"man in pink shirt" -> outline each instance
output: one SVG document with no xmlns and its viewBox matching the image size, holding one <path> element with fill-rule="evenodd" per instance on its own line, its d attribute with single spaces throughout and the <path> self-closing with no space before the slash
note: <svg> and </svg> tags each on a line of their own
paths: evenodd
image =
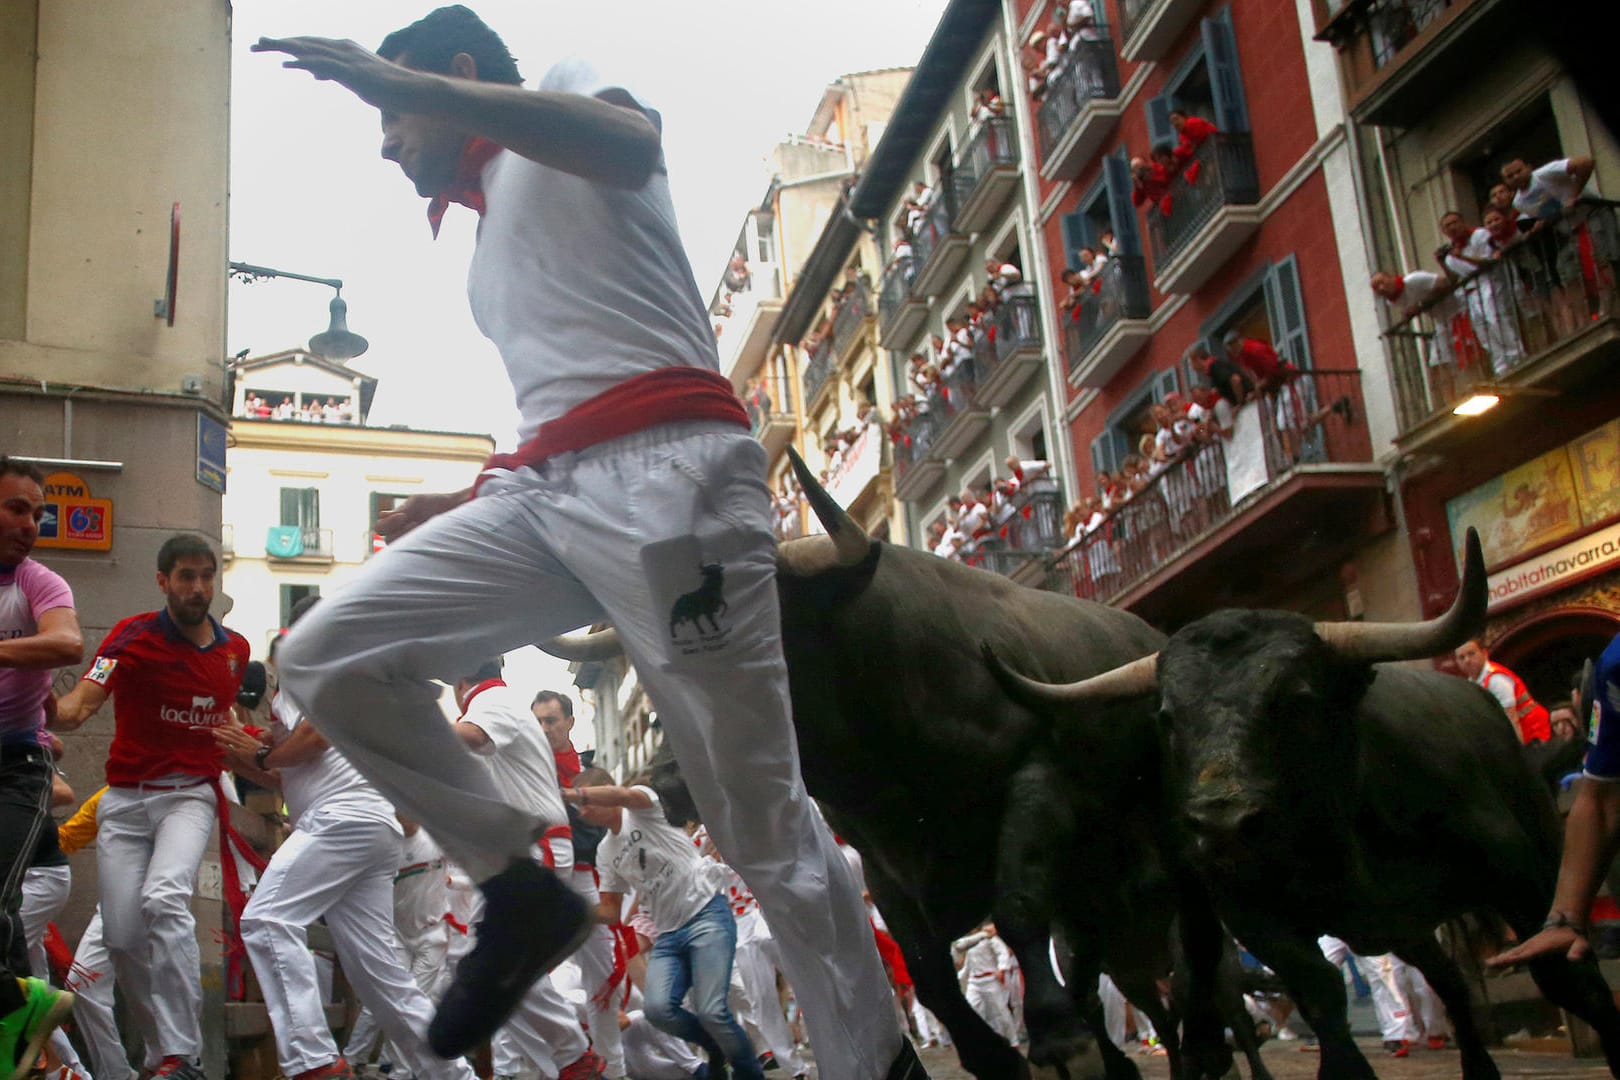
<svg viewBox="0 0 1620 1080">
<path fill-rule="evenodd" d="M 43 475 L 31 464 L 0 455 L 0 873 L 4 874 L 0 901 L 0 1063 L 12 1076 L 26 1075 L 50 1031 L 70 1013 L 74 995 L 53 989 L 43 980 L 29 977 L 28 948 L 19 914 L 24 874 L 42 848 L 55 848 L 55 829 L 47 829 L 54 768 L 44 729 L 53 668 L 80 663 L 84 649 L 70 589 L 62 578 L 30 558 L 44 515 Z"/>
</svg>

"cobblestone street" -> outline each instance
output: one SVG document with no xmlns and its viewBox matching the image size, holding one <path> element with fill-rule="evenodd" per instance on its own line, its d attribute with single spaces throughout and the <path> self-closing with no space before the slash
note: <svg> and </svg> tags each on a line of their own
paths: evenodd
<svg viewBox="0 0 1620 1080">
<path fill-rule="evenodd" d="M 1533 1052 L 1497 1048 L 1492 1054 L 1504 1078 L 1528 1077 L 1543 1078 L 1595 1078 L 1608 1075 L 1600 1060 L 1575 1060 L 1566 1054 Z M 1376 1039 L 1361 1039 L 1361 1046 L 1381 1078 L 1393 1080 L 1453 1080 L 1459 1073 L 1457 1053 L 1453 1050 L 1434 1052 L 1414 1049 L 1409 1058 L 1397 1060 L 1386 1057 Z M 1298 1043 L 1271 1041 L 1263 1049 L 1264 1059 L 1277 1080 L 1314 1080 L 1319 1060 L 1317 1054 L 1298 1051 Z M 930 1049 L 921 1053 L 933 1080 L 971 1080 L 971 1074 L 962 1069 L 951 1049 Z M 1170 1075 L 1165 1057 L 1136 1057 L 1144 1080 L 1164 1080 Z M 1247 1079 L 1247 1067 L 1240 1064 L 1239 1068 Z"/>
</svg>

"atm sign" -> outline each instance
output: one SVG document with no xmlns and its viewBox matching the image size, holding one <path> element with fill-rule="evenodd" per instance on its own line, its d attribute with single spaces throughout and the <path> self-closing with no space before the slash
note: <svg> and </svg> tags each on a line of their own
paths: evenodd
<svg viewBox="0 0 1620 1080">
<path fill-rule="evenodd" d="M 111 500 L 91 497 L 88 485 L 74 473 L 55 473 L 48 476 L 43 487 L 45 502 L 37 546 L 43 548 L 98 551 L 111 550 L 113 505 Z"/>
</svg>

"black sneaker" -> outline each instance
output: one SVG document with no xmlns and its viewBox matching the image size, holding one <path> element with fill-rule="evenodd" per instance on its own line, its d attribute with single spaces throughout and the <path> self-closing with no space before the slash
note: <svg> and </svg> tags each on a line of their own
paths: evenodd
<svg viewBox="0 0 1620 1080">
<path fill-rule="evenodd" d="M 910 1039 L 903 1036 L 901 1051 L 886 1074 L 886 1080 L 930 1080 L 929 1074 L 920 1060 Z"/>
<path fill-rule="evenodd" d="M 534 982 L 575 951 L 593 929 L 588 903 L 549 870 L 527 859 L 518 860 L 479 886 L 486 903 L 473 949 L 461 960 L 428 1029 L 428 1045 L 440 1058 L 451 1059 L 465 1055 L 496 1032 L 510 1016 Z"/>
<path fill-rule="evenodd" d="M 1333 404 L 1332 409 L 1341 416 L 1347 426 L 1353 426 L 1355 422 L 1355 416 L 1352 404 L 1348 396 L 1342 396 Z"/>
</svg>

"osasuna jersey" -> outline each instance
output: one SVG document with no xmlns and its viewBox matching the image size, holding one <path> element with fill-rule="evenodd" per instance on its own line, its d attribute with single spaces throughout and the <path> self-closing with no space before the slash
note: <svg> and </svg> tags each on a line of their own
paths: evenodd
<svg viewBox="0 0 1620 1080">
<path fill-rule="evenodd" d="M 1594 779 L 1620 782 L 1620 635 L 1616 635 L 1601 655 L 1594 671 L 1593 685 L 1586 690 L 1590 695 L 1590 746 L 1585 763 L 1585 774 Z"/>
<path fill-rule="evenodd" d="M 115 731 L 106 768 L 107 780 L 111 786 L 130 786 L 177 773 L 216 778 L 223 766 L 223 753 L 213 738 L 212 729 L 227 724 L 251 652 L 247 640 L 210 617 L 212 639 L 203 647 L 190 642 L 165 610 L 128 617 L 111 629 L 84 678 L 105 688 L 113 697 Z"/>
</svg>

